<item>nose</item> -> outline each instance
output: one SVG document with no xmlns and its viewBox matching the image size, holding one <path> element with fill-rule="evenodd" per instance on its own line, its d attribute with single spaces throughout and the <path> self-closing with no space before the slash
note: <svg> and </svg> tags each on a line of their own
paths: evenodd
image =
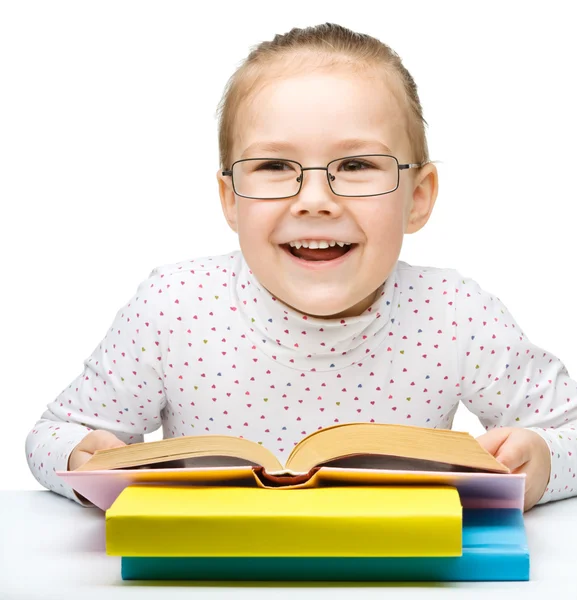
<svg viewBox="0 0 577 600">
<path fill-rule="evenodd" d="M 338 197 L 332 191 L 329 185 L 327 176 L 332 177 L 325 168 L 306 168 L 301 175 L 303 178 L 301 189 L 299 193 L 293 200 L 291 207 L 291 211 L 295 214 L 301 214 L 305 213 L 314 214 L 322 214 L 337 215 L 341 213 L 342 209 L 338 201 Z"/>
</svg>

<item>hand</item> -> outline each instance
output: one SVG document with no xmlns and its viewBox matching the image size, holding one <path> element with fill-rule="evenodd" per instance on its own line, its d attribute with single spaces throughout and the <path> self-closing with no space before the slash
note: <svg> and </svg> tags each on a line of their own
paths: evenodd
<svg viewBox="0 0 577 600">
<path fill-rule="evenodd" d="M 526 473 L 526 480 L 524 504 L 524 511 L 531 509 L 542 497 L 549 482 L 551 463 L 550 451 L 546 442 L 539 434 L 527 429 L 511 427 L 493 429 L 477 438 L 478 442 L 500 462 L 506 466 L 514 473 Z"/>
<path fill-rule="evenodd" d="M 67 470 L 72 471 L 86 463 L 96 451 L 111 448 L 124 446 L 126 445 L 123 441 L 119 439 L 113 434 L 105 430 L 94 430 L 86 435 L 74 448 L 69 457 Z"/>
</svg>

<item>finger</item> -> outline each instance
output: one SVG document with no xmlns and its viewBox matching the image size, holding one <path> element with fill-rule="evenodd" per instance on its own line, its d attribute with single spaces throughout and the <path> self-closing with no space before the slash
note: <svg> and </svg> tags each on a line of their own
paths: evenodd
<svg viewBox="0 0 577 600">
<path fill-rule="evenodd" d="M 496 428 L 476 438 L 479 444 L 492 455 L 496 456 L 501 447 L 506 441 L 511 433 L 510 428 Z"/>
<path fill-rule="evenodd" d="M 81 448 L 88 452 L 94 453 L 95 451 L 110 448 L 127 445 L 120 440 L 113 434 L 104 430 L 99 430 L 87 435 Z"/>
<path fill-rule="evenodd" d="M 77 448 L 70 454 L 68 461 L 67 470 L 70 471 L 74 470 L 78 468 L 87 462 L 93 455 L 92 453 L 81 450 Z"/>
<path fill-rule="evenodd" d="M 515 474 L 525 474 L 526 476 L 525 483 L 523 511 L 526 512 L 532 508 L 540 498 L 542 494 L 538 494 L 536 490 L 535 481 L 536 477 L 535 468 L 530 460 L 525 462 L 514 470 Z M 510 472 L 513 472 L 512 468 Z"/>
<path fill-rule="evenodd" d="M 528 444 L 517 442 L 513 439 L 508 439 L 500 448 L 495 458 L 500 462 L 506 466 L 512 471 L 518 469 L 530 460 L 530 449 Z"/>
</svg>

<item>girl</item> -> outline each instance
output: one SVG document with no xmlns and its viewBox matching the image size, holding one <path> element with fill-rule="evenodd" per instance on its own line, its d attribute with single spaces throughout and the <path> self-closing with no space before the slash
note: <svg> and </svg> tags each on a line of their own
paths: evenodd
<svg viewBox="0 0 577 600">
<path fill-rule="evenodd" d="M 438 193 L 438 172 L 429 157 L 417 87 L 396 53 L 378 40 L 330 23 L 292 31 L 257 46 L 229 81 L 220 107 L 218 188 L 225 219 L 239 237 L 240 251 L 194 259 L 155 268 L 126 305 L 119 310 L 107 334 L 84 364 L 84 371 L 52 402 L 26 438 L 27 461 L 39 483 L 86 506 L 90 505 L 57 477 L 54 471 L 78 468 L 97 450 L 137 442 L 162 425 L 164 437 L 210 434 L 242 436 L 264 444 L 283 461 L 301 438 L 319 428 L 349 421 L 388 422 L 449 429 L 460 400 L 478 417 L 488 431 L 478 441 L 513 471 L 527 473 L 525 508 L 577 494 L 577 385 L 559 359 L 532 344 L 499 299 L 453 269 L 413 266 L 398 260 L 404 235 L 420 231 L 430 217 Z"/>
</svg>

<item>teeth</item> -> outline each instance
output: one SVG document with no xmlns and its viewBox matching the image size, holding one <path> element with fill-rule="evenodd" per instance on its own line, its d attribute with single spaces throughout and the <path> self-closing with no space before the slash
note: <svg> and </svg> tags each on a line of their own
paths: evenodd
<svg viewBox="0 0 577 600">
<path fill-rule="evenodd" d="M 341 248 L 345 245 L 351 245 L 351 242 L 344 242 L 331 240 L 330 242 L 325 240 L 318 241 L 314 240 L 298 240 L 289 242 L 289 246 L 297 248 L 295 249 L 300 249 L 301 247 L 313 249 L 325 249 L 329 247 L 333 247 L 338 244 Z"/>
</svg>

